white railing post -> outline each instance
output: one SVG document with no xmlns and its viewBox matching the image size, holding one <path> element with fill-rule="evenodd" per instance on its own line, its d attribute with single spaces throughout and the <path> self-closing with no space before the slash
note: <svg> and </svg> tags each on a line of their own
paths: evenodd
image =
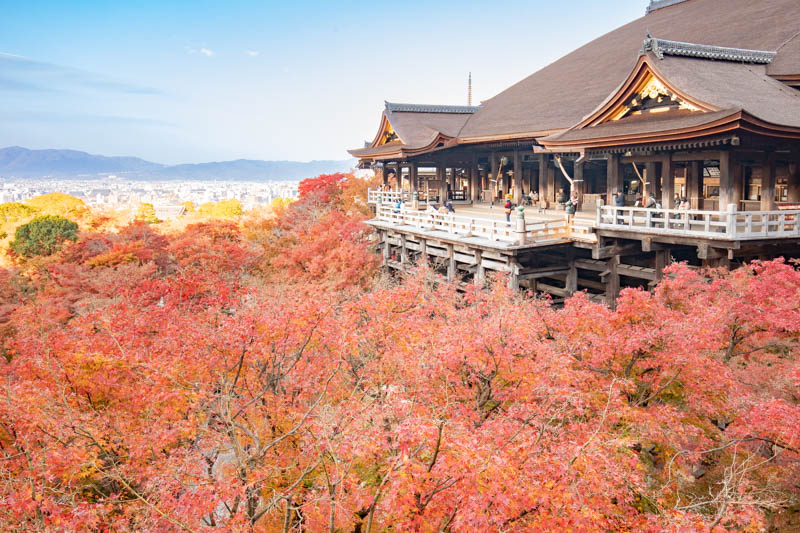
<svg viewBox="0 0 800 533">
<path fill-rule="evenodd" d="M 598 225 L 599 226 L 602 222 L 603 216 L 602 211 L 603 213 L 603 202 L 602 198 L 597 198 L 596 203 L 596 225 Z"/>
<path fill-rule="evenodd" d="M 517 208 L 517 212 L 515 237 L 516 243 L 523 246 L 526 242 L 526 227 L 524 213 L 524 208 L 521 204 Z"/>
<path fill-rule="evenodd" d="M 736 234 L 737 226 L 737 208 L 736 204 L 728 204 L 727 209 L 726 232 L 728 236 L 732 237 Z"/>
</svg>

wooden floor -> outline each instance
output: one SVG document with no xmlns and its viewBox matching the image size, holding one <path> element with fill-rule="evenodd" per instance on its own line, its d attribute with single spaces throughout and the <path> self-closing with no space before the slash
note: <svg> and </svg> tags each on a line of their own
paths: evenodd
<svg viewBox="0 0 800 533">
<path fill-rule="evenodd" d="M 456 214 L 466 216 L 485 218 L 493 218 L 499 220 L 505 220 L 505 214 L 502 205 L 497 205 L 492 206 L 487 203 L 478 203 L 476 204 L 453 204 Z M 562 209 L 552 209 L 542 210 L 533 206 L 524 206 L 524 213 L 526 221 L 551 220 L 563 220 L 567 213 Z M 597 214 L 593 211 L 580 211 L 575 214 L 575 219 L 586 225 L 593 225 Z M 517 213 L 511 213 L 511 220 L 513 220 Z"/>
</svg>

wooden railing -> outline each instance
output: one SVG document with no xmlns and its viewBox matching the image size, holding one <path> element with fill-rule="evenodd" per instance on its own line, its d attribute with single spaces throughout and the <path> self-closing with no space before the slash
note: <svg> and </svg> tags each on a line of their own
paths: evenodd
<svg viewBox="0 0 800 533">
<path fill-rule="evenodd" d="M 731 203 L 727 211 L 709 211 L 674 209 L 657 209 L 633 207 L 598 206 L 596 228 L 658 234 L 692 236 L 714 239 L 737 240 L 772 238 L 800 238 L 800 210 L 760 211 L 737 211 L 735 205 Z"/>
<path fill-rule="evenodd" d="M 411 194 L 407 191 L 382 191 L 370 189 L 368 192 L 368 203 L 373 204 L 395 204 L 399 201 L 407 202 L 411 202 Z"/>
<path fill-rule="evenodd" d="M 570 239 L 572 233 L 571 228 L 565 219 L 531 221 L 519 220 L 515 212 L 510 223 L 497 219 L 471 217 L 448 213 L 420 211 L 406 208 L 398 209 L 392 206 L 380 204 L 377 208 L 376 219 L 398 225 L 410 226 L 421 231 L 441 231 L 464 238 L 473 237 L 514 244 L 533 244 L 545 241 Z"/>
</svg>

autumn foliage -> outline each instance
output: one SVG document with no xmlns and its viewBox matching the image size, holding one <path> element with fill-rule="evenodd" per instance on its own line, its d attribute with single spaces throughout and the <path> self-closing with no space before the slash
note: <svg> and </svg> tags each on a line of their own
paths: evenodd
<svg viewBox="0 0 800 533">
<path fill-rule="evenodd" d="M 202 223 L 175 234 L 162 234 L 141 221 L 110 233 L 84 233 L 45 263 L 0 274 L 0 340 L 0 522 L 7 531 L 329 531 L 333 532 L 616 531 L 760 531 L 796 506 L 800 490 L 800 345 L 800 273 L 784 261 L 758 262 L 734 271 L 698 271 L 674 264 L 654 293 L 625 289 L 614 312 L 578 294 L 558 309 L 545 300 L 510 293 L 501 279 L 482 290 L 448 284 L 424 268 L 397 282 L 380 276 L 363 215 L 343 204 L 353 176 L 305 183 L 302 198 L 269 218 Z"/>
</svg>

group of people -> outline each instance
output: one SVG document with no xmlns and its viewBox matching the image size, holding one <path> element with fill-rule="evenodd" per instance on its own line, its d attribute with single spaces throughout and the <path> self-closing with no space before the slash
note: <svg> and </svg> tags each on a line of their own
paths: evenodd
<svg viewBox="0 0 800 533">
<path fill-rule="evenodd" d="M 661 203 L 657 200 L 653 192 L 637 198 L 634 204 L 635 207 L 639 207 L 661 209 L 662 207 Z M 674 198 L 674 205 L 676 209 L 686 210 L 690 209 L 690 204 L 687 198 L 676 194 Z M 614 195 L 613 202 L 614 207 L 624 207 L 625 197 L 622 191 L 619 191 Z"/>
<path fill-rule="evenodd" d="M 437 205 L 432 203 L 428 204 L 425 211 L 427 213 L 441 213 L 443 214 L 454 213 L 455 211 L 451 201 L 448 200 L 441 205 L 437 207 Z"/>
</svg>

